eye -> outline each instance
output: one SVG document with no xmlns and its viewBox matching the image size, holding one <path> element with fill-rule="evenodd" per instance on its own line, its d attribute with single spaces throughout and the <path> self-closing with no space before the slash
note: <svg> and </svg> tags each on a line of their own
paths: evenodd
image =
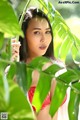
<svg viewBox="0 0 80 120">
<path fill-rule="evenodd" d="M 46 34 L 51 34 L 51 31 L 46 31 Z"/>
<path fill-rule="evenodd" d="M 35 36 L 36 35 L 39 35 L 41 33 L 38 31 L 34 31 Z"/>
</svg>

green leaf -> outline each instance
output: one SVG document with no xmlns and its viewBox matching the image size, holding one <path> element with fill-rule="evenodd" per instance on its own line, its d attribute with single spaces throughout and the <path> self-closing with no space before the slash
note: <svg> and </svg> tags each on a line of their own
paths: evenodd
<svg viewBox="0 0 80 120">
<path fill-rule="evenodd" d="M 27 120 L 25 119 L 33 120 L 34 116 L 33 118 L 33 114 L 31 108 L 31 107 L 27 99 L 27 96 L 25 96 L 23 92 L 15 82 L 11 80 L 9 80 L 8 84 L 9 82 L 10 92 L 10 96 L 9 105 L 7 111 L 9 115 L 9 119 L 12 120 Z M 25 93 L 27 94 L 27 92 Z"/>
<path fill-rule="evenodd" d="M 5 51 L 4 50 L 1 54 L 0 58 L 3 59 L 8 60 L 8 53 L 7 55 Z"/>
<path fill-rule="evenodd" d="M 26 94 L 27 88 L 27 74 L 26 67 L 26 63 L 20 62 L 16 62 L 16 80 L 19 85 L 24 91 Z"/>
<path fill-rule="evenodd" d="M 59 55 L 61 58 L 66 55 L 67 55 L 68 51 L 68 50 L 72 48 L 73 43 L 70 39 L 70 37 L 66 36 L 66 37 L 62 43 L 62 44 L 59 50 Z M 64 52 L 63 53 L 63 51 L 64 51 Z"/>
<path fill-rule="evenodd" d="M 62 105 L 65 98 L 67 86 L 59 82 L 58 81 L 55 89 L 54 94 L 51 101 L 50 108 L 50 115 L 53 117 L 56 112 L 61 105 Z M 57 103 L 57 104 L 56 105 L 56 103 Z"/>
<path fill-rule="evenodd" d="M 46 73 L 50 75 L 54 76 L 57 71 L 61 70 L 61 67 L 59 65 L 55 64 L 52 65 L 45 70 L 43 71 Z"/>
<path fill-rule="evenodd" d="M 48 94 L 50 90 L 51 86 L 51 83 L 52 77 L 42 72 L 40 72 L 40 76 L 38 84 L 35 91 L 32 103 L 33 107 L 34 105 L 36 109 L 36 113 L 37 111 L 38 113 L 41 108 L 42 104 L 44 100 Z M 37 101 L 37 102 L 36 103 L 36 101 Z"/>
<path fill-rule="evenodd" d="M 68 67 L 73 69 L 76 70 L 80 70 L 79 66 L 77 65 L 79 64 L 76 64 L 72 57 L 72 55 L 71 51 L 68 51 L 68 54 L 67 54 L 65 62 L 67 67 L 68 69 Z"/>
<path fill-rule="evenodd" d="M 76 94 L 76 92 L 75 91 L 71 89 L 70 96 L 69 104 L 68 105 L 68 109 L 69 119 L 72 120 L 78 120 L 78 118 L 79 106 L 80 94 Z"/>
<path fill-rule="evenodd" d="M 9 97 L 9 86 L 7 81 L 6 76 L 5 76 L 3 71 L 0 71 L 0 110 L 1 112 L 5 110 L 6 110 L 7 106 L 8 108 L 9 99 L 10 95 Z"/>
<path fill-rule="evenodd" d="M 72 54 L 73 59 L 78 60 L 76 58 L 78 54 L 79 51 L 76 46 L 74 48 L 74 46 L 71 48 Z M 78 61 L 80 58 L 80 57 L 77 58 L 79 58 Z"/>
<path fill-rule="evenodd" d="M 2 39 L 4 40 L 0 42 L 2 42 L 2 47 L 0 51 L 0 57 L 1 59 L 10 60 L 11 56 L 11 41 L 8 39 Z"/>
<path fill-rule="evenodd" d="M 75 56 L 76 63 L 77 61 L 80 67 L 80 50 L 78 50 L 77 54 L 76 52 L 76 58 Z"/>
<path fill-rule="evenodd" d="M 32 82 L 32 75 L 33 69 L 27 67 L 27 91 L 29 89 Z"/>
<path fill-rule="evenodd" d="M 10 76 L 8 76 L 8 80 L 6 77 L 4 73 L 4 71 L 0 71 L 0 112 L 7 112 L 8 114 L 8 119 L 11 120 L 24 120 L 28 119 L 29 120 L 33 120 L 34 118 L 32 110 L 30 105 L 27 99 L 27 90 L 26 93 L 26 97 L 23 92 L 19 87 L 18 84 L 17 84 L 13 81 L 12 80 Z M 11 67 L 13 67 L 12 65 Z M 11 72 L 10 70 L 9 72 Z"/>
<path fill-rule="evenodd" d="M 9 63 L 8 61 L 1 59 L 0 60 L 0 73 L 1 71 L 4 72 Z"/>
<path fill-rule="evenodd" d="M 32 62 L 28 64 L 28 66 L 35 69 L 42 70 L 43 65 L 51 60 L 47 59 L 49 58 L 43 57 L 38 57 L 34 59 L 31 61 Z"/>
<path fill-rule="evenodd" d="M 71 82 L 78 80 L 79 78 L 78 74 L 72 69 L 69 69 L 57 77 L 56 78 L 61 81 L 65 83 L 63 84 L 69 84 Z"/>
<path fill-rule="evenodd" d="M 4 41 L 4 34 L 0 32 L 0 49 L 2 49 Z"/>
<path fill-rule="evenodd" d="M 16 64 L 14 63 L 10 64 L 12 65 L 7 66 L 6 70 L 7 69 L 8 69 L 7 76 L 8 79 L 13 80 L 15 75 L 16 75 Z"/>
<path fill-rule="evenodd" d="M 19 25 L 18 20 L 14 12 L 14 11 L 11 6 L 7 0 L 0 0 L 0 12 L 1 10 L 0 15 L 0 32 L 4 33 L 4 36 L 7 37 L 13 37 L 19 35 L 23 35 Z"/>
<path fill-rule="evenodd" d="M 76 81 L 71 84 L 72 89 L 77 93 L 75 94 L 79 94 L 80 96 L 80 84 L 79 80 Z"/>
<path fill-rule="evenodd" d="M 80 94 L 80 82 L 78 81 L 76 82 L 75 82 L 71 85 L 74 87 L 79 91 L 78 93 Z"/>
<path fill-rule="evenodd" d="M 40 4 L 40 8 L 44 10 L 46 12 L 44 9 L 46 9 L 46 8 L 48 4 L 48 2 L 44 0 L 42 1 L 43 0 L 38 0 L 39 4 Z M 44 7 L 44 8 L 43 9 L 43 7 Z"/>
<path fill-rule="evenodd" d="M 55 10 L 53 5 L 51 4 L 50 4 L 48 9 L 47 5 L 46 4 L 46 8 L 50 13 L 49 17 L 52 27 L 52 28 L 54 32 L 54 47 L 57 42 L 58 50 L 57 50 L 56 46 L 55 48 L 56 54 L 55 52 L 56 57 L 60 57 L 61 59 L 65 60 L 65 58 L 68 52 L 71 48 L 74 49 L 72 48 L 77 48 L 77 44 L 79 44 L 80 42 L 80 41 L 75 35 L 71 33 L 70 29 L 67 25 L 65 21 L 57 10 Z M 72 54 L 75 56 L 76 54 L 76 52 Z"/>
<path fill-rule="evenodd" d="M 7 55 L 7 59 L 10 61 L 11 61 L 12 51 L 11 40 L 10 39 L 6 39 L 7 43 L 6 46 L 5 51 Z"/>
</svg>

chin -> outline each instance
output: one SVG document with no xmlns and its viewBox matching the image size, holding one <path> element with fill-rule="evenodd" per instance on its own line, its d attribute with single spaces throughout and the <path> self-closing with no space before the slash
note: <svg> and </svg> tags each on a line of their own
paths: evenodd
<svg viewBox="0 0 80 120">
<path fill-rule="evenodd" d="M 44 56 L 46 54 L 44 53 L 39 56 Z"/>
<path fill-rule="evenodd" d="M 39 57 L 44 55 L 45 53 L 41 54 L 39 54 L 35 57 Z"/>
<path fill-rule="evenodd" d="M 46 52 L 47 51 L 43 52 L 39 52 L 37 55 L 37 58 L 39 56 L 43 56 Z"/>
</svg>

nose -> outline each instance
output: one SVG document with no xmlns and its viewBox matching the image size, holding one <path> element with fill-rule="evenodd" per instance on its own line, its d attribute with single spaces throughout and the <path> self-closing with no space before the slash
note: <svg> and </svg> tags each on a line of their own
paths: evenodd
<svg viewBox="0 0 80 120">
<path fill-rule="evenodd" d="M 44 42 L 46 40 L 45 35 L 44 33 L 43 35 L 42 33 L 40 42 Z"/>
</svg>

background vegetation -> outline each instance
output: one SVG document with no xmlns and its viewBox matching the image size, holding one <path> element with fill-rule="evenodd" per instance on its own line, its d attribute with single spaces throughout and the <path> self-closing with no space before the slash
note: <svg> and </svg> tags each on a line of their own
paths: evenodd
<svg viewBox="0 0 80 120">
<path fill-rule="evenodd" d="M 28 0 L 24 0 L 23 2 L 20 0 L 15 1 L 11 0 L 7 1 L 8 0 L 0 0 L 0 42 L 1 40 L 0 49 L 0 112 L 8 112 L 9 120 L 33 120 L 35 116 L 34 117 L 32 109 L 27 98 L 27 92 L 30 87 L 31 83 L 31 76 L 34 69 L 38 70 L 40 74 L 39 82 L 37 86 L 33 100 L 33 104 L 37 107 L 37 112 L 39 112 L 41 105 L 47 94 L 50 89 L 51 81 L 53 77 L 57 79 L 57 84 L 52 101 L 51 100 L 50 113 L 52 117 L 58 109 L 62 102 L 65 96 L 67 88 L 70 87 L 71 91 L 70 93 L 70 97 L 68 107 L 69 119 L 72 120 L 78 120 L 79 109 L 80 97 L 80 51 L 80 40 L 73 34 L 72 33 L 70 29 L 67 25 L 63 18 L 50 2 L 43 0 Z M 35 7 L 36 6 L 44 10 L 44 11 L 48 16 L 51 22 L 51 24 L 53 29 L 54 37 L 55 54 L 56 58 L 60 59 L 64 61 L 66 65 L 66 69 L 60 76 L 60 74 L 56 75 L 56 73 L 60 70 L 61 70 L 65 69 L 65 68 L 57 64 L 54 64 L 44 71 L 42 71 L 42 67 L 45 63 L 49 61 L 49 59 L 42 57 L 37 58 L 27 65 L 25 63 L 21 62 L 14 61 L 13 63 L 11 60 L 11 38 L 16 36 L 16 37 L 20 35 L 23 36 L 23 34 L 20 28 L 18 21 L 19 14 L 22 13 L 24 7 L 26 2 L 26 7 L 33 6 L 33 3 L 35 3 Z M 8 65 L 9 67 L 8 73 L 5 74 L 5 69 Z M 13 80 L 15 76 L 16 74 L 16 84 Z M 56 101 L 58 100 L 57 104 L 55 104 L 55 100 Z M 43 93 L 41 97 L 41 95 L 42 91 L 43 91 Z M 42 90 L 44 89 L 45 87 L 45 91 Z M 46 78 L 46 80 L 43 79 Z"/>
</svg>

